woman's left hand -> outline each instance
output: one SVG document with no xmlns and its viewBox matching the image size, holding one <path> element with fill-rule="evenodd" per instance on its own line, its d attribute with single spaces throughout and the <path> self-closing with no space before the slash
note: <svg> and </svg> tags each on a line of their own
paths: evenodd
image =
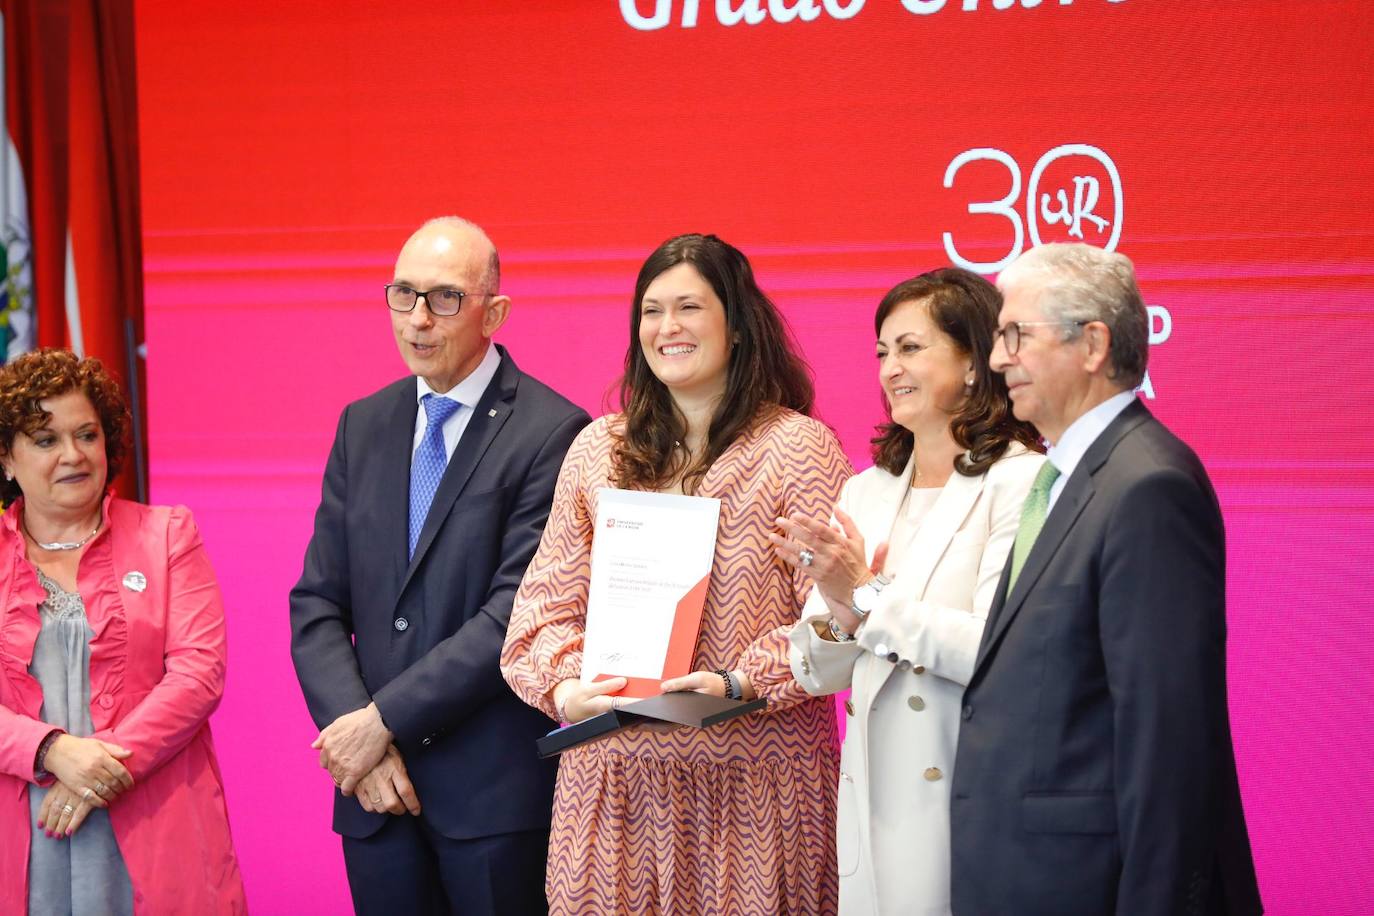
<svg viewBox="0 0 1374 916">
<path fill-rule="evenodd" d="M 70 837 L 82 825 L 94 806 L 60 782 L 56 782 L 50 787 L 41 804 L 37 825 L 45 830 L 48 836 L 58 838 Z"/>
<path fill-rule="evenodd" d="M 663 681 L 660 686 L 663 692 L 693 691 L 723 698 L 725 694 L 725 681 L 717 672 L 701 670 L 684 676 Z M 755 692 L 748 677 L 739 671 L 731 672 L 738 681 L 743 699 L 747 701 L 755 698 Z"/>
<path fill-rule="evenodd" d="M 816 584 L 823 597 L 833 604 L 847 609 L 852 601 L 854 588 L 872 578 L 873 574 L 867 561 L 864 540 L 853 520 L 837 507 L 834 514 L 840 524 L 835 526 L 824 524 L 799 513 L 775 520 L 786 536 L 770 533 L 769 537 L 780 558 L 794 567 L 802 569 Z M 874 566 L 880 568 L 886 552 L 885 543 L 875 550 Z M 810 562 L 802 562 L 809 556 Z"/>
</svg>

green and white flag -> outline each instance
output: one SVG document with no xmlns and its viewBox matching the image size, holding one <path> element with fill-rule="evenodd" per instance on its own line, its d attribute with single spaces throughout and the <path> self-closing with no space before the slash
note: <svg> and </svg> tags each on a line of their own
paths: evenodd
<svg viewBox="0 0 1374 916">
<path fill-rule="evenodd" d="M 0 12 L 0 116 L 0 122 L 5 126 L 4 139 L 0 147 L 0 263 L 3 267 L 4 282 L 0 290 L 0 362 L 5 362 L 33 348 L 35 316 L 33 304 L 28 194 L 23 168 L 12 138 L 9 114 L 5 107 L 5 81 L 8 77 L 8 62 L 4 57 L 4 18 Z"/>
</svg>

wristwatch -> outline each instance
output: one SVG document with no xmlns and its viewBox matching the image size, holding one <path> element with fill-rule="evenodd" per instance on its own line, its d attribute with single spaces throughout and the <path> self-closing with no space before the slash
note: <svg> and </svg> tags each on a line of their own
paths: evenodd
<svg viewBox="0 0 1374 916">
<path fill-rule="evenodd" d="M 892 581 L 881 574 L 876 574 L 872 579 L 854 589 L 851 601 L 851 609 L 861 621 L 865 619 L 877 605 L 878 595 Z"/>
</svg>

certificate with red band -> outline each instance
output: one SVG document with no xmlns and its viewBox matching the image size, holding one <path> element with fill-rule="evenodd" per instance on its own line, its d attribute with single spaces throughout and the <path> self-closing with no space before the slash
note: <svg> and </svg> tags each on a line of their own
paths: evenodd
<svg viewBox="0 0 1374 916">
<path fill-rule="evenodd" d="M 721 502 L 717 499 L 604 488 L 598 492 L 587 612 L 584 635 L 582 680 L 585 684 L 614 677 L 627 677 L 628 685 L 619 695 L 634 697 L 657 696 L 663 679 L 689 674 L 714 557 Z"/>
</svg>

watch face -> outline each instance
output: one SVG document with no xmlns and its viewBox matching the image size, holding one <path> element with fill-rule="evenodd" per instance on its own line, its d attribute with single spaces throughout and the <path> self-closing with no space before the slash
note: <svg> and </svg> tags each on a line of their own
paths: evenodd
<svg viewBox="0 0 1374 916">
<path fill-rule="evenodd" d="M 855 609 L 865 615 L 871 612 L 876 603 L 878 590 L 871 585 L 867 584 L 854 589 L 852 602 Z"/>
</svg>

